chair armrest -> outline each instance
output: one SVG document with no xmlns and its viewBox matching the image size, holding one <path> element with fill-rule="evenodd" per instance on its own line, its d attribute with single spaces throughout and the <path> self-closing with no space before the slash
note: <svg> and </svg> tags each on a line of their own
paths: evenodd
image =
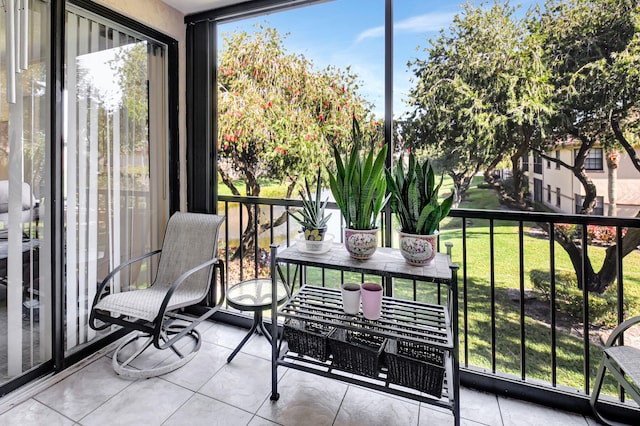
<svg viewBox="0 0 640 426">
<path fill-rule="evenodd" d="M 99 285 L 96 292 L 93 302 L 92 307 L 96 305 L 99 301 L 103 292 L 109 281 L 124 268 L 129 266 L 134 263 L 138 262 L 154 255 L 161 253 L 162 249 L 159 249 L 154 251 L 146 253 L 142 255 L 132 259 L 130 259 L 114 268 L 103 280 Z"/>
<path fill-rule="evenodd" d="M 613 346 L 617 339 L 627 330 L 631 327 L 635 325 L 640 323 L 640 315 L 629 319 L 623 322 L 616 327 L 611 334 L 607 340 L 605 347 L 609 347 Z"/>
<path fill-rule="evenodd" d="M 213 264 L 218 263 L 219 259 L 217 258 L 212 258 L 212 259 L 194 267 L 188 270 L 179 276 L 174 282 L 168 290 L 164 298 L 158 314 L 156 318 L 156 323 L 162 323 L 157 319 L 161 320 L 164 316 L 167 307 L 173 294 L 178 288 L 189 276 L 198 271 Z"/>
</svg>

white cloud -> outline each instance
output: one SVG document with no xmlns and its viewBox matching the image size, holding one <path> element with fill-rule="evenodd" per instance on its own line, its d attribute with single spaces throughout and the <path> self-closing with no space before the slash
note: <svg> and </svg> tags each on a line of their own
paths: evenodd
<svg viewBox="0 0 640 426">
<path fill-rule="evenodd" d="M 362 32 L 358 35 L 356 39 L 356 43 L 358 43 L 363 40 L 367 38 L 374 38 L 383 37 L 384 35 L 384 26 L 380 26 L 378 27 L 374 27 L 366 30 Z"/>
<path fill-rule="evenodd" d="M 408 18 L 394 24 L 394 31 L 397 33 L 419 33 L 424 32 L 437 31 L 444 27 L 448 26 L 452 21 L 455 13 L 429 13 Z M 384 26 L 379 26 L 368 29 L 360 33 L 356 39 L 356 43 L 368 38 L 384 37 Z"/>
</svg>

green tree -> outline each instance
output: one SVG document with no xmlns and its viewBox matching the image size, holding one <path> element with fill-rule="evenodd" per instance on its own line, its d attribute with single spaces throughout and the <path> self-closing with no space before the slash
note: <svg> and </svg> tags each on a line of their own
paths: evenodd
<svg viewBox="0 0 640 426">
<path fill-rule="evenodd" d="M 473 175 L 482 167 L 494 168 L 506 155 L 511 159 L 515 184 L 514 197 L 516 203 L 523 205 L 523 176 L 520 170 L 520 159 L 531 147 L 543 143 L 540 137 L 552 110 L 548 102 L 553 90 L 548 81 L 549 73 L 542 62 L 541 49 L 535 39 L 529 38 L 523 21 L 515 17 L 516 8 L 496 2 L 492 7 L 465 4 L 462 13 L 456 16 L 448 31 L 443 30 L 425 51 L 428 59 L 411 62 L 418 82 L 410 94 L 410 104 L 413 108 L 410 120 L 415 131 L 413 144 L 430 146 L 433 152 L 438 153 L 461 194 Z"/>
<path fill-rule="evenodd" d="M 553 139 L 576 141 L 578 145 L 573 164 L 563 163 L 543 155 L 547 159 L 571 170 L 585 189 L 585 197 L 581 213 L 591 214 L 596 201 L 596 187 L 584 169 L 584 162 L 591 149 L 597 144 L 607 147 L 615 142 L 613 130 L 637 103 L 637 77 L 628 79 L 635 74 L 630 64 L 638 65 L 638 49 L 629 50 L 636 31 L 637 3 L 632 0 L 548 0 L 532 31 L 545 47 L 545 60 L 552 71 L 552 81 L 555 88 L 554 103 L 557 111 L 553 125 Z"/>
<path fill-rule="evenodd" d="M 542 153 L 543 157 L 571 170 L 584 187 L 586 193 L 581 213 L 591 214 L 596 200 L 596 188 L 584 169 L 584 162 L 590 150 L 597 144 L 610 151 L 622 146 L 629 154 L 640 172 L 640 166 L 628 135 L 638 129 L 638 105 L 640 86 L 638 71 L 640 64 L 640 56 L 638 27 L 639 11 L 637 2 L 633 0 L 549 0 L 533 30 L 545 45 L 545 59 L 553 72 L 553 82 L 556 94 L 554 101 L 557 113 L 553 121 L 553 137 L 557 140 L 570 140 L 578 143 L 573 164 L 567 164 Z M 556 239 L 568 253 L 575 268 L 579 285 L 584 281 L 589 291 L 603 293 L 616 279 L 616 245 L 609 247 L 600 270 L 596 271 L 590 259 L 586 259 L 584 272 L 582 268 L 582 251 L 572 236 L 556 230 Z M 630 229 L 622 240 L 622 255 L 626 256 L 640 244 L 640 229 Z"/>
<path fill-rule="evenodd" d="M 237 32 L 225 36 L 218 71 L 218 124 L 219 173 L 223 182 L 236 195 L 260 196 L 262 178 L 267 177 L 281 180 L 287 184 L 287 198 L 291 197 L 297 182 L 306 176 L 312 182 L 323 160 L 330 158 L 328 143 L 343 144 L 349 139 L 353 115 L 362 122 L 370 123 L 369 105 L 358 96 L 358 77 L 348 69 L 344 71 L 331 66 L 320 70 L 316 69 L 311 61 L 302 55 L 287 52 L 283 44 L 284 40 L 275 29 L 260 26 L 253 33 Z M 254 248 L 254 236 L 282 223 L 287 218 L 284 214 L 272 224 L 266 222 L 254 223 L 254 217 L 259 217 L 251 206 L 241 243 L 246 253 Z M 234 184 L 235 179 L 244 179 L 245 193 L 241 194 Z"/>
</svg>

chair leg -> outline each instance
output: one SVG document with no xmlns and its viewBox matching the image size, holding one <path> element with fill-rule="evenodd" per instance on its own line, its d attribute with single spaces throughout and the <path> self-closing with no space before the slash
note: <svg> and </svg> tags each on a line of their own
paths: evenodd
<svg viewBox="0 0 640 426">
<path fill-rule="evenodd" d="M 602 417 L 598 411 L 596 406 L 598 397 L 600 393 L 606 369 L 606 355 L 603 355 L 603 358 L 599 367 L 590 400 L 590 404 L 593 412 L 597 420 L 606 424 L 606 420 Z"/>
<path fill-rule="evenodd" d="M 626 388 L 626 383 L 620 373 L 617 372 L 615 366 L 611 364 L 609 357 L 605 354 L 603 354 L 603 358 L 597 373 L 592 394 L 591 393 L 590 403 L 593 412 L 596 418 L 600 423 L 611 426 L 629 426 L 625 423 L 621 423 L 610 419 L 606 417 L 598 411 L 597 406 L 598 399 L 600 394 L 605 374 L 608 368 L 613 377 L 618 377 L 620 385 Z"/>
<path fill-rule="evenodd" d="M 115 351 L 112 358 L 112 365 L 115 372 L 119 375 L 133 379 L 148 378 L 166 374 L 182 366 L 195 357 L 201 345 L 201 338 L 200 333 L 194 329 L 184 336 L 188 336 L 193 340 L 194 344 L 193 349 L 185 355 L 173 345 L 169 346 L 179 359 L 172 362 L 166 363 L 163 362 L 158 366 L 146 369 L 136 369 L 129 364 L 150 347 L 153 347 L 153 337 L 145 333 L 135 333 L 121 343 Z M 120 363 L 119 356 L 123 349 L 139 339 L 147 339 L 141 344 L 143 345 L 124 361 Z"/>
</svg>

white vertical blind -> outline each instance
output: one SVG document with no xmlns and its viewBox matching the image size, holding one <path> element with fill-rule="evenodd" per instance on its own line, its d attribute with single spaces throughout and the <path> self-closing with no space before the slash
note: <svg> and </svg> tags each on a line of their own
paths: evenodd
<svg viewBox="0 0 640 426">
<path fill-rule="evenodd" d="M 8 244 L 8 259 L 22 259 L 22 193 L 23 171 L 23 108 L 22 95 L 17 102 L 9 105 L 9 208 L 8 213 L 9 217 Z M 8 375 L 14 376 L 22 373 L 22 362 L 23 355 L 22 351 L 10 350 L 10 348 L 22 348 L 22 293 L 23 289 L 22 262 L 8 262 L 7 273 L 7 294 L 8 316 L 7 328 L 8 338 Z M 21 80 L 20 75 L 17 75 L 16 82 Z"/>
<path fill-rule="evenodd" d="M 66 225 L 65 251 L 67 267 L 66 272 L 66 320 L 66 349 L 74 348 L 78 342 L 76 326 L 77 312 L 77 302 L 78 296 L 76 287 L 69 284 L 78 282 L 76 266 L 77 262 L 77 233 L 74 225 L 78 222 L 76 207 L 77 203 L 77 173 L 78 169 L 77 160 L 77 130 L 79 126 L 77 110 L 75 106 L 77 95 L 77 68 L 76 59 L 78 55 L 77 46 L 79 23 L 79 18 L 73 14 L 67 14 L 67 39 L 74 42 L 67 43 L 66 49 L 67 91 L 66 102 L 68 106 L 66 110 L 67 121 L 66 132 L 66 160 L 65 171 Z"/>
<path fill-rule="evenodd" d="M 65 176 L 66 216 L 66 349 L 70 350 L 93 339 L 97 334 L 87 326 L 91 303 L 98 284 L 110 270 L 124 261 L 159 247 L 158 235 L 162 235 L 167 215 L 166 184 L 167 116 L 166 80 L 164 46 L 155 46 L 122 28 L 70 7 L 67 12 L 67 98 L 66 105 L 68 121 Z M 141 287 L 150 284 L 152 264 L 133 267 L 113 283 L 112 292 L 128 290 L 129 278 L 134 286 Z"/>
</svg>

